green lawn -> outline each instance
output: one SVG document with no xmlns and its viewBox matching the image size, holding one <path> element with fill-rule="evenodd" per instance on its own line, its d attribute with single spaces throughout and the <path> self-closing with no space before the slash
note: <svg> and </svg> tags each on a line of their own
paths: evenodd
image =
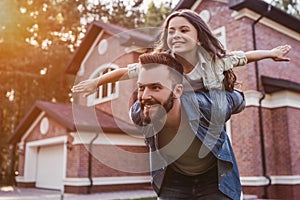
<svg viewBox="0 0 300 200">
<path fill-rule="evenodd" d="M 157 200 L 157 198 L 155 197 L 151 197 L 149 198 L 145 198 L 131 199 L 123 199 L 126 200 Z"/>
</svg>

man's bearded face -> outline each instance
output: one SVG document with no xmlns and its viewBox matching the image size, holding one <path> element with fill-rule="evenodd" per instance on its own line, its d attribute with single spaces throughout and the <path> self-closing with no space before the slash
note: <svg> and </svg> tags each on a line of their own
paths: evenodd
<svg viewBox="0 0 300 200">
<path fill-rule="evenodd" d="M 173 92 L 170 92 L 170 94 L 168 98 L 164 103 L 157 100 L 153 98 L 146 100 L 140 100 L 141 107 L 142 111 L 142 118 L 143 122 L 148 124 L 154 121 L 159 121 L 165 118 L 167 113 L 173 108 L 174 102 Z"/>
</svg>

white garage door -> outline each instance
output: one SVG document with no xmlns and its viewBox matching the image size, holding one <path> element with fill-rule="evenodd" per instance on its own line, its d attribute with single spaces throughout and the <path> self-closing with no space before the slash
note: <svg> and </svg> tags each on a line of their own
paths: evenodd
<svg viewBox="0 0 300 200">
<path fill-rule="evenodd" d="M 62 189 L 63 185 L 64 157 L 64 146 L 62 145 L 55 145 L 51 146 L 43 146 L 39 148 L 37 158 L 37 166 L 36 183 L 36 187 L 42 188 L 53 189 L 58 189 L 58 190 Z"/>
</svg>

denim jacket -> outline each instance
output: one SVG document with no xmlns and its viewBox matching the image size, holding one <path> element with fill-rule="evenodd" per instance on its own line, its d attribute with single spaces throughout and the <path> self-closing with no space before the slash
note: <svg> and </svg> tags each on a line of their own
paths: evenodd
<svg viewBox="0 0 300 200">
<path fill-rule="evenodd" d="M 195 133 L 197 137 L 207 148 L 211 150 L 214 155 L 217 159 L 218 175 L 219 190 L 234 200 L 239 200 L 241 193 L 241 187 L 237 165 L 231 144 L 231 143 L 224 129 L 224 122 L 228 120 L 232 114 L 241 112 L 245 107 L 245 100 L 243 94 L 237 91 L 232 92 L 222 91 L 212 91 L 208 92 L 197 92 L 199 93 L 187 92 L 181 96 L 182 108 L 187 114 L 190 127 Z M 140 105 L 137 101 L 132 107 L 130 113 L 131 118 L 136 125 L 141 125 L 140 129 L 144 135 L 146 143 L 150 149 L 150 166 L 152 181 L 151 181 L 153 188 L 158 195 L 161 189 L 168 163 L 159 152 L 158 142 L 157 137 L 159 133 L 159 128 L 156 128 L 153 124 L 147 125 L 143 125 L 140 117 L 141 113 Z M 220 103 L 214 98 L 223 98 L 224 102 Z"/>
</svg>

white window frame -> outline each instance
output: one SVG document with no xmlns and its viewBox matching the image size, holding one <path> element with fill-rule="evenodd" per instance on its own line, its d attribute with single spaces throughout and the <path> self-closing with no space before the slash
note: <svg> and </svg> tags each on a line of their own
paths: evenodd
<svg viewBox="0 0 300 200">
<path fill-rule="evenodd" d="M 224 47 L 224 49 L 227 49 L 226 36 L 226 30 L 225 26 L 223 26 L 218 28 L 214 30 L 213 29 L 213 33 L 218 39 L 222 44 Z M 230 118 L 225 124 L 225 129 L 228 136 L 231 142 L 231 125 Z"/>
<path fill-rule="evenodd" d="M 214 30 L 213 29 L 213 33 L 218 39 L 222 44 L 224 47 L 224 49 L 227 49 L 226 38 L 226 30 L 225 26 L 223 26 L 218 28 Z"/>
<path fill-rule="evenodd" d="M 112 89 L 112 84 L 114 83 L 107 83 L 107 96 L 103 97 L 102 98 L 103 92 L 103 86 L 101 85 L 96 92 L 88 96 L 87 101 L 87 106 L 91 106 L 109 101 L 110 101 L 119 97 L 119 82 L 115 82 L 115 91 L 113 94 Z M 100 66 L 90 75 L 89 79 L 92 79 L 103 75 L 103 73 L 107 68 L 118 69 L 119 67 L 118 65 L 111 63 L 107 63 Z M 98 92 L 98 96 L 97 98 L 97 94 Z"/>
<path fill-rule="evenodd" d="M 232 141 L 231 128 L 231 120 L 229 119 L 225 124 L 225 130 L 228 136 L 230 141 Z"/>
</svg>

